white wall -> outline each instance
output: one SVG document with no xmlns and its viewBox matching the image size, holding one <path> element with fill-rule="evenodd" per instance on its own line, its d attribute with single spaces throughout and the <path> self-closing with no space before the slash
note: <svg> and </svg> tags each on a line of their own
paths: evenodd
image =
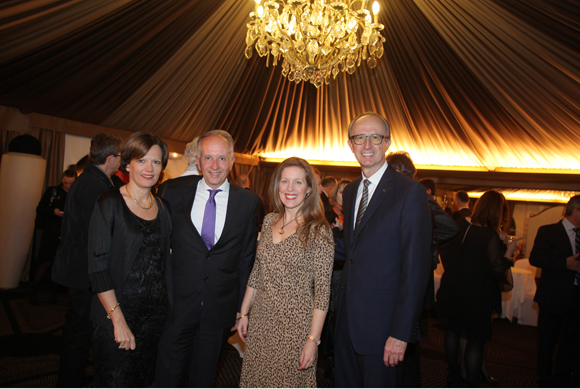
<svg viewBox="0 0 580 389">
<path fill-rule="evenodd" d="M 63 172 L 70 164 L 76 164 L 78 161 L 89 153 L 90 147 L 91 138 L 65 134 L 65 147 L 63 167 Z"/>
</svg>

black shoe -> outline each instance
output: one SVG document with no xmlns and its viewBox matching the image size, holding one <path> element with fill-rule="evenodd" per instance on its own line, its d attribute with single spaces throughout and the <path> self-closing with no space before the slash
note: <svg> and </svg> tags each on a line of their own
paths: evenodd
<svg viewBox="0 0 580 389">
<path fill-rule="evenodd" d="M 495 387 L 499 387 L 500 383 L 498 380 L 490 376 L 486 376 L 483 374 L 481 374 L 480 381 L 482 383 L 486 383 L 491 385 Z"/>
</svg>

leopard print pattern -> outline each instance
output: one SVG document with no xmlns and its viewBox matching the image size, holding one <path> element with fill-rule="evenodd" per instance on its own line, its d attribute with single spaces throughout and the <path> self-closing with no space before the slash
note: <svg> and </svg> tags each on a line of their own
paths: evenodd
<svg viewBox="0 0 580 389">
<path fill-rule="evenodd" d="M 279 215 L 272 213 L 265 217 L 255 263 L 247 285 L 256 289 L 255 299 L 249 318 L 248 334 L 241 375 L 240 387 L 316 387 L 316 372 L 317 358 L 310 369 L 298 370 L 301 353 L 310 333 L 314 308 L 327 311 L 329 301 L 334 252 L 332 241 L 332 232 L 328 228 L 327 239 L 319 235 L 305 250 L 295 233 L 275 245 L 272 239 L 272 226 Z"/>
</svg>

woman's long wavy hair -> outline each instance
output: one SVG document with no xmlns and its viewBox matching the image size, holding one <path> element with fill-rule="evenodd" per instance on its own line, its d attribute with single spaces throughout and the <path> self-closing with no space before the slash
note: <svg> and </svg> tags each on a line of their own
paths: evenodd
<svg viewBox="0 0 580 389">
<path fill-rule="evenodd" d="M 489 227 L 500 233 L 501 226 L 508 222 L 509 210 L 507 206 L 507 202 L 503 194 L 493 190 L 488 190 L 476 201 L 471 218 L 471 223 L 478 225 Z"/>
<path fill-rule="evenodd" d="M 305 172 L 306 184 L 311 190 L 310 194 L 305 198 L 298 211 L 298 215 L 302 218 L 302 222 L 298 224 L 297 235 L 299 240 L 305 248 L 314 241 L 317 235 L 323 236 L 327 241 L 330 227 L 325 217 L 323 205 L 321 201 L 320 194 L 317 187 L 314 183 L 315 172 L 309 163 L 305 160 L 297 157 L 291 157 L 279 164 L 273 175 L 269 192 L 270 197 L 272 200 L 274 211 L 279 213 L 279 218 L 282 218 L 285 211 L 285 207 L 280 198 L 279 191 L 279 187 L 283 170 L 288 167 L 299 167 Z"/>
</svg>

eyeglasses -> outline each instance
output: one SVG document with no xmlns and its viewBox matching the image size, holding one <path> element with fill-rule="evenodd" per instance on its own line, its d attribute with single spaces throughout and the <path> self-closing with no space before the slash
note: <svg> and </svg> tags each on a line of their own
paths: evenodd
<svg viewBox="0 0 580 389">
<path fill-rule="evenodd" d="M 354 135 L 349 138 L 353 143 L 357 145 L 361 145 L 365 143 L 367 138 L 369 138 L 371 143 L 371 144 L 378 145 L 382 143 L 384 138 L 385 139 L 389 139 L 387 138 L 389 137 L 377 134 L 368 135 L 364 135 L 360 134 L 362 135 Z"/>
</svg>

